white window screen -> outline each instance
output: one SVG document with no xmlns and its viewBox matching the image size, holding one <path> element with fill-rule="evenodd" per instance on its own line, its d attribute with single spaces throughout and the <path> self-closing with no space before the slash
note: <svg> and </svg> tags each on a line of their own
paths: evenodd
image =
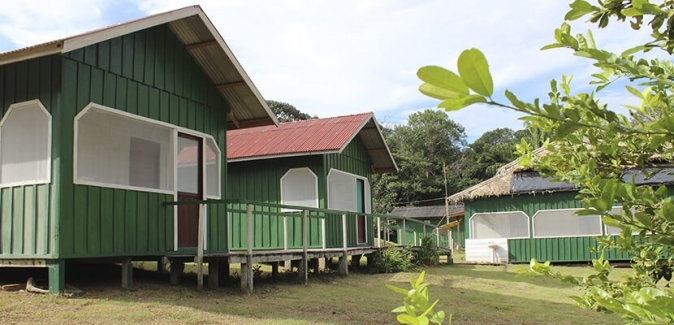
<svg viewBox="0 0 674 325">
<path fill-rule="evenodd" d="M 178 137 L 178 163 L 177 167 L 178 185 L 178 191 L 188 193 L 197 194 L 201 193 L 201 189 L 199 187 L 199 169 L 198 162 L 200 161 L 199 156 L 200 152 L 199 148 L 200 142 L 196 140 L 188 138 Z"/>
<path fill-rule="evenodd" d="M 357 212 L 356 182 L 356 176 L 335 170 L 331 170 L 328 176 L 328 208 L 330 209 Z"/>
<path fill-rule="evenodd" d="M 207 189 L 206 193 L 208 197 L 215 198 L 220 198 L 220 187 L 221 189 L 220 180 L 220 151 L 216 144 L 212 138 L 205 138 L 205 142 L 206 156 L 205 158 L 206 164 L 205 172 L 206 176 L 206 185 Z"/>
<path fill-rule="evenodd" d="M 550 237 L 566 237 L 587 236 L 602 235 L 601 226 L 602 224 L 598 215 L 579 216 L 574 214 L 575 210 L 540 210 L 533 216 L 533 233 L 535 238 Z"/>
<path fill-rule="evenodd" d="M 619 235 L 622 231 L 620 228 L 606 225 L 605 230 L 607 235 Z M 614 214 L 621 214 L 622 212 L 622 207 L 613 207 L 611 213 Z M 636 213 L 636 208 L 631 208 L 632 214 Z M 636 231 L 632 233 L 634 234 L 632 235 L 638 235 L 640 231 Z"/>
<path fill-rule="evenodd" d="M 50 174 L 51 116 L 38 100 L 10 105 L 5 117 L 0 122 L 0 185 L 7 186 L 25 184 L 46 183 L 50 182 Z"/>
<path fill-rule="evenodd" d="M 485 213 L 477 213 L 470 219 L 471 239 L 502 238 L 529 238 L 529 219 L 527 215 L 520 211 L 513 212 Z"/>
<path fill-rule="evenodd" d="M 308 168 L 297 168 L 295 169 L 290 169 L 281 179 L 281 188 L 282 204 L 299 206 L 314 207 L 318 207 L 318 193 L 317 176 Z"/>
<path fill-rule="evenodd" d="M 75 183 L 98 185 L 110 185 L 114 187 L 147 189 L 165 191 L 174 191 L 174 181 L 173 128 L 153 123 L 149 121 L 93 106 L 89 106 L 76 117 L 75 162 Z"/>
</svg>

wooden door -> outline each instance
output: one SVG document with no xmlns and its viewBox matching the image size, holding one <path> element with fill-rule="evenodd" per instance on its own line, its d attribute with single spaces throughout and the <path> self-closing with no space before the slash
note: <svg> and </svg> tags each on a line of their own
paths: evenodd
<svg viewBox="0 0 674 325">
<path fill-rule="evenodd" d="M 203 199 L 203 165 L 202 142 L 201 138 L 185 134 L 179 133 L 178 138 L 177 186 L 178 190 L 178 201 L 199 201 Z M 178 205 L 178 247 L 197 247 L 198 243 L 199 211 L 199 205 Z"/>
<path fill-rule="evenodd" d="M 365 185 L 363 180 L 357 178 L 356 182 L 357 190 L 356 188 L 357 200 L 357 212 L 364 213 L 365 211 Z M 366 216 L 362 215 L 358 215 L 356 220 L 357 236 L 357 243 L 362 244 L 367 242 L 366 225 Z"/>
</svg>

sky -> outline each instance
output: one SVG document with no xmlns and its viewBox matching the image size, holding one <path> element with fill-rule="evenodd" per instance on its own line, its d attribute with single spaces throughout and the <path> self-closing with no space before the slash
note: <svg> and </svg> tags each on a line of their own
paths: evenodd
<svg viewBox="0 0 674 325">
<path fill-rule="evenodd" d="M 495 87 L 495 100 L 507 103 L 502 91 L 507 88 L 525 100 L 547 97 L 550 80 L 565 74 L 575 76 L 571 88 L 587 91 L 588 76 L 595 71 L 586 59 L 574 57 L 570 51 L 561 49 L 540 51 L 540 47 L 554 42 L 554 29 L 561 25 L 570 0 L 520 0 L 516 1 L 488 0 L 461 1 L 451 0 L 388 1 L 380 0 L 355 1 L 287 0 L 203 0 L 199 2 L 178 0 L 25 0 L 0 2 L 0 52 L 38 44 L 158 13 L 199 4 L 209 17 L 265 99 L 286 102 L 313 116 L 328 117 L 372 111 L 378 121 L 388 126 L 405 123 L 410 114 L 438 106 L 438 101 L 424 96 L 417 89 L 421 83 L 415 72 L 424 65 L 439 65 L 455 71 L 457 57 L 465 49 L 478 48 L 485 54 L 491 69 Z M 517 113 L 504 109 L 481 106 L 472 106 L 460 111 L 447 113 L 449 118 L 462 125 L 470 143 L 485 132 L 504 127 L 523 129 Z M 619 51 L 644 42 L 647 32 L 636 33 L 624 24 L 614 24 L 598 32 L 592 25 L 579 21 L 572 24 L 573 33 L 584 33 L 592 27 L 597 45 Z M 614 108 L 631 100 L 619 89 L 609 89 L 601 98 Z"/>
</svg>

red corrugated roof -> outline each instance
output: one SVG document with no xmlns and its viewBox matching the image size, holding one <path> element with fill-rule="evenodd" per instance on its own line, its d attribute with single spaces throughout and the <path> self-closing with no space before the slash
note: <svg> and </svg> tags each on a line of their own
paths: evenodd
<svg viewBox="0 0 674 325">
<path fill-rule="evenodd" d="M 336 152 L 341 151 L 358 133 L 368 121 L 373 118 L 373 114 L 369 112 L 354 115 L 281 123 L 277 126 L 267 126 L 227 131 L 227 159 L 232 160 L 243 160 L 262 157 L 291 156 L 301 154 Z"/>
</svg>

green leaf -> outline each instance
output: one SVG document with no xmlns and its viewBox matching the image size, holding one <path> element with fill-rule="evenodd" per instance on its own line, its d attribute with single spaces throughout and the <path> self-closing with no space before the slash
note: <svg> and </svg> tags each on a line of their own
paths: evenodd
<svg viewBox="0 0 674 325">
<path fill-rule="evenodd" d="M 391 285 L 387 284 L 386 283 L 386 287 L 393 291 L 401 294 L 406 295 L 408 294 L 408 290 Z"/>
<path fill-rule="evenodd" d="M 590 4 L 585 1 L 581 0 L 577 0 L 570 4 L 571 10 L 567 12 L 564 18 L 566 20 L 572 21 L 582 17 L 587 14 L 592 12 L 597 8 Z"/>
<path fill-rule="evenodd" d="M 555 136 L 559 138 L 563 138 L 567 136 L 575 131 L 580 128 L 580 124 L 576 122 L 571 121 L 567 121 L 563 123 L 555 130 Z"/>
<path fill-rule="evenodd" d="M 505 95 L 514 107 L 519 108 L 517 109 L 523 110 L 526 108 L 526 104 L 518 99 L 514 94 L 507 89 L 505 91 Z"/>
<path fill-rule="evenodd" d="M 628 85 L 625 86 L 628 91 L 635 96 L 643 100 L 644 98 L 643 94 L 641 92 L 634 88 Z"/>
<path fill-rule="evenodd" d="M 630 7 L 630 8 L 625 9 L 620 13 L 623 15 L 627 17 L 640 16 L 644 14 L 638 9 L 634 7 Z"/>
<path fill-rule="evenodd" d="M 427 66 L 420 68 L 417 72 L 417 76 L 423 81 L 434 86 L 459 94 L 465 95 L 469 95 L 469 91 L 468 87 L 460 77 L 454 73 L 442 67 L 436 66 Z"/>
<path fill-rule="evenodd" d="M 626 50 L 623 52 L 622 52 L 621 56 L 625 57 L 636 53 L 642 51 L 646 49 L 648 49 L 649 48 L 643 45 L 639 45 Z"/>
<path fill-rule="evenodd" d="M 466 95 L 442 88 L 428 83 L 423 83 L 419 88 L 420 92 L 429 97 L 441 100 L 450 99 L 457 99 L 462 97 Z"/>
<path fill-rule="evenodd" d="M 477 103 L 486 103 L 486 99 L 484 97 L 476 95 L 470 95 L 462 98 L 456 99 L 447 99 L 442 102 L 438 105 L 439 108 L 443 108 L 447 111 L 455 111 L 471 105 Z"/>
<path fill-rule="evenodd" d="M 416 317 L 406 314 L 399 314 L 397 317 L 398 322 L 401 324 L 419 324 L 419 323 Z"/>
<path fill-rule="evenodd" d="M 551 49 L 557 48 L 561 48 L 566 47 L 562 44 L 558 43 L 552 43 L 554 44 L 549 44 L 544 46 L 540 49 L 541 51 Z"/>
<path fill-rule="evenodd" d="M 471 48 L 473 49 L 464 50 L 460 55 L 458 59 L 458 68 L 459 74 L 467 86 L 478 94 L 489 97 L 493 94 L 493 83 L 488 63 L 483 53 L 479 49 Z"/>
</svg>

